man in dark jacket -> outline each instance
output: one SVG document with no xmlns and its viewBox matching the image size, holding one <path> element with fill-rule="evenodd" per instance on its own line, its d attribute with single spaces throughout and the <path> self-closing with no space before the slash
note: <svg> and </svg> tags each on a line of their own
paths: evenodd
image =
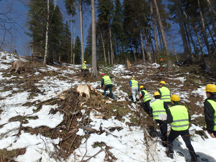
<svg viewBox="0 0 216 162">
<path fill-rule="evenodd" d="M 180 98 L 179 97 L 179 96 L 174 94 L 171 98 L 171 102 L 172 106 L 167 110 L 167 123 L 171 123 L 171 131 L 168 138 L 168 142 L 167 146 L 168 146 L 167 156 L 173 159 L 173 142 L 180 134 L 183 139 L 188 149 L 191 156 L 191 162 L 197 162 L 197 159 L 196 154 L 191 143 L 189 131 L 189 122 L 191 119 L 191 118 L 186 107 L 182 105 L 179 105 Z"/>
<path fill-rule="evenodd" d="M 106 93 L 106 92 L 109 88 L 110 94 L 113 98 L 113 100 L 116 100 L 116 98 L 114 94 L 112 93 L 112 89 L 113 85 L 111 80 L 113 77 L 106 75 L 104 74 L 106 73 L 102 73 L 101 75 L 102 77 L 101 86 L 102 88 L 105 83 L 104 94 L 104 98 L 102 99 L 106 99 L 107 94 Z"/>
<path fill-rule="evenodd" d="M 210 135 L 212 138 L 216 138 L 216 85 L 212 84 L 208 84 L 206 87 L 205 91 L 206 91 L 207 98 L 204 102 L 204 109 L 205 119 L 207 127 L 207 130 Z"/>
</svg>

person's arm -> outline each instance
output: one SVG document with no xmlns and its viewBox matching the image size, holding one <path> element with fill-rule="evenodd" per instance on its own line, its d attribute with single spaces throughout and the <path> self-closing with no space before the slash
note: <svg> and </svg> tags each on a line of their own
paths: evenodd
<svg viewBox="0 0 216 162">
<path fill-rule="evenodd" d="M 164 107 L 166 111 L 167 111 L 169 107 L 168 107 L 167 103 L 164 102 Z"/>
<path fill-rule="evenodd" d="M 139 98 L 142 99 L 144 97 L 145 93 L 142 91 L 141 90 L 141 95 L 143 95 Z"/>
<path fill-rule="evenodd" d="M 101 86 L 102 88 L 104 84 L 104 79 L 102 77 Z"/>
<path fill-rule="evenodd" d="M 158 88 L 158 91 L 160 94 L 161 97 L 161 92 Z"/>
<path fill-rule="evenodd" d="M 132 84 L 132 83 L 133 82 L 129 81 L 129 86 L 131 90 Z"/>
<path fill-rule="evenodd" d="M 168 123 L 172 123 L 173 121 L 172 115 L 171 114 L 170 109 L 167 109 L 166 113 L 167 111 L 167 120 L 164 122 Z"/>
<path fill-rule="evenodd" d="M 188 112 L 189 122 L 191 122 L 191 117 L 189 113 Z"/>
<path fill-rule="evenodd" d="M 214 123 L 214 119 L 213 121 L 214 117 L 214 110 L 211 105 L 208 101 L 205 101 L 204 104 L 204 109 L 205 119 L 207 127 L 207 132 L 208 130 L 209 134 L 213 133 Z"/>
<path fill-rule="evenodd" d="M 138 93 L 139 91 L 140 93 L 140 88 L 139 87 L 140 87 L 138 82 Z"/>
</svg>

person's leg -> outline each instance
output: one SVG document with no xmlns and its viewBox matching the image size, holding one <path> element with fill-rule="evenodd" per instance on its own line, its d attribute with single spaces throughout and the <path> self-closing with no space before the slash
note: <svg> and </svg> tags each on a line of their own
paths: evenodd
<svg viewBox="0 0 216 162">
<path fill-rule="evenodd" d="M 148 107 L 148 106 L 147 102 L 144 102 L 144 107 L 143 107 L 146 113 L 150 114 Z"/>
<path fill-rule="evenodd" d="M 150 115 L 152 114 L 151 110 L 150 103 L 151 100 L 147 101 L 146 102 L 147 109 Z"/>
<path fill-rule="evenodd" d="M 136 100 L 139 101 L 139 89 L 140 88 L 136 87 Z"/>
<path fill-rule="evenodd" d="M 164 147 L 167 147 L 167 123 L 164 122 L 160 120 L 158 120 L 159 125 L 162 136 L 161 140 L 162 138 L 162 143 Z"/>
<path fill-rule="evenodd" d="M 169 135 L 168 140 L 167 146 L 168 146 L 167 156 L 173 158 L 173 152 L 174 154 L 173 147 L 173 141 L 179 136 L 179 132 L 177 131 L 175 131 L 171 129 L 171 131 Z"/>
<path fill-rule="evenodd" d="M 196 154 L 193 147 L 191 143 L 190 137 L 189 130 L 185 130 L 187 131 L 184 131 L 181 135 L 186 145 L 186 146 L 188 149 L 191 156 L 191 161 L 196 162 L 197 160 Z"/>
<path fill-rule="evenodd" d="M 134 86 L 131 90 L 132 94 L 133 102 L 136 102 L 136 96 L 135 98 L 136 94 L 136 88 Z"/>
<path fill-rule="evenodd" d="M 108 88 L 107 84 L 104 89 L 104 98 L 102 99 L 106 99 L 106 95 L 107 96 L 106 92 Z"/>
<path fill-rule="evenodd" d="M 85 77 L 85 69 L 83 69 L 83 77 Z"/>
<path fill-rule="evenodd" d="M 112 89 L 113 85 L 111 85 L 113 84 L 109 85 L 110 94 L 113 98 L 115 101 L 116 98 L 114 94 L 112 93 Z"/>
</svg>

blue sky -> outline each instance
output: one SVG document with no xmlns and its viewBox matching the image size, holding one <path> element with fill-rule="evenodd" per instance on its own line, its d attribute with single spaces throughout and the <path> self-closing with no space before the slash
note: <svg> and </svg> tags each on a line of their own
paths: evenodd
<svg viewBox="0 0 216 162">
<path fill-rule="evenodd" d="M 6 13 L 7 12 L 9 7 L 11 8 L 13 12 L 9 14 L 11 15 L 10 16 L 13 20 L 13 25 L 16 29 L 11 31 L 13 32 L 11 33 L 7 32 L 6 37 L 8 38 L 7 39 L 4 43 L 3 49 L 7 51 L 12 51 L 16 49 L 19 55 L 31 55 L 31 51 L 29 47 L 29 43 L 28 43 L 31 39 L 27 34 L 26 36 L 25 32 L 29 32 L 26 26 L 25 26 L 28 16 L 27 18 L 27 13 L 29 9 L 25 4 L 24 5 L 25 0 L 2 0 L 4 1 L 0 1 L 0 9 L 1 13 L 4 9 Z M 85 44 L 87 35 L 87 31 L 91 22 L 91 12 L 89 11 L 84 11 L 83 20 L 84 46 Z M 74 21 L 75 19 L 75 23 L 73 23 L 73 38 L 74 40 L 74 36 L 80 36 L 80 23 L 79 10 L 77 13 L 73 18 Z M 71 16 L 67 15 L 63 1 L 64 0 L 58 0 L 57 3 L 63 15 L 63 18 L 64 22 L 69 21 L 70 21 L 70 17 Z M 75 35 L 74 34 L 74 29 L 75 31 Z M 77 5 L 77 11 L 78 7 Z"/>
<path fill-rule="evenodd" d="M 30 37 L 24 33 L 29 31 L 25 25 L 25 24 L 27 20 L 27 13 L 29 9 L 24 3 L 27 0 L 4 0 L 0 2 L 0 9 L 1 11 L 5 10 L 9 7 L 13 8 L 12 9 L 12 14 L 11 12 L 10 16 L 13 20 L 15 23 L 16 30 L 13 30 L 12 34 L 7 33 L 7 41 L 5 41 L 5 45 L 2 48 L 8 51 L 12 51 L 16 49 L 19 55 L 31 55 L 31 51 L 29 45 Z M 182 51 L 182 42 L 180 36 L 178 32 L 179 28 L 179 26 L 175 24 L 173 24 L 171 30 L 172 38 L 175 44 L 175 49 L 176 47 L 177 51 Z M 88 11 L 84 10 L 83 21 L 84 43 L 84 47 L 85 45 L 87 35 L 87 31 L 91 22 L 91 12 L 89 9 Z M 73 25 L 73 38 L 74 40 L 74 36 L 79 36 L 80 38 L 80 25 L 79 6 L 77 6 L 77 14 L 72 18 L 76 21 Z M 67 15 L 63 1 L 64 0 L 58 0 L 57 4 L 59 7 L 63 15 L 64 22 L 70 20 L 70 15 Z M 173 48 L 169 37 L 167 37 L 167 39 L 170 51 L 172 52 Z"/>
</svg>

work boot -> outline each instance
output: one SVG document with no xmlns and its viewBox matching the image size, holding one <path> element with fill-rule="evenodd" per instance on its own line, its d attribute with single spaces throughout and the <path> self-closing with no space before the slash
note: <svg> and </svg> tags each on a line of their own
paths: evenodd
<svg viewBox="0 0 216 162">
<path fill-rule="evenodd" d="M 171 157 L 169 158 L 173 159 L 173 153 L 168 153 L 170 152 L 166 151 L 167 157 Z"/>
<path fill-rule="evenodd" d="M 165 147 L 167 147 L 167 142 L 166 141 L 162 141 L 162 145 Z"/>
<path fill-rule="evenodd" d="M 113 100 L 116 100 L 116 98 L 113 94 Z"/>
<path fill-rule="evenodd" d="M 105 94 L 103 99 L 106 99 L 107 94 Z"/>
</svg>

